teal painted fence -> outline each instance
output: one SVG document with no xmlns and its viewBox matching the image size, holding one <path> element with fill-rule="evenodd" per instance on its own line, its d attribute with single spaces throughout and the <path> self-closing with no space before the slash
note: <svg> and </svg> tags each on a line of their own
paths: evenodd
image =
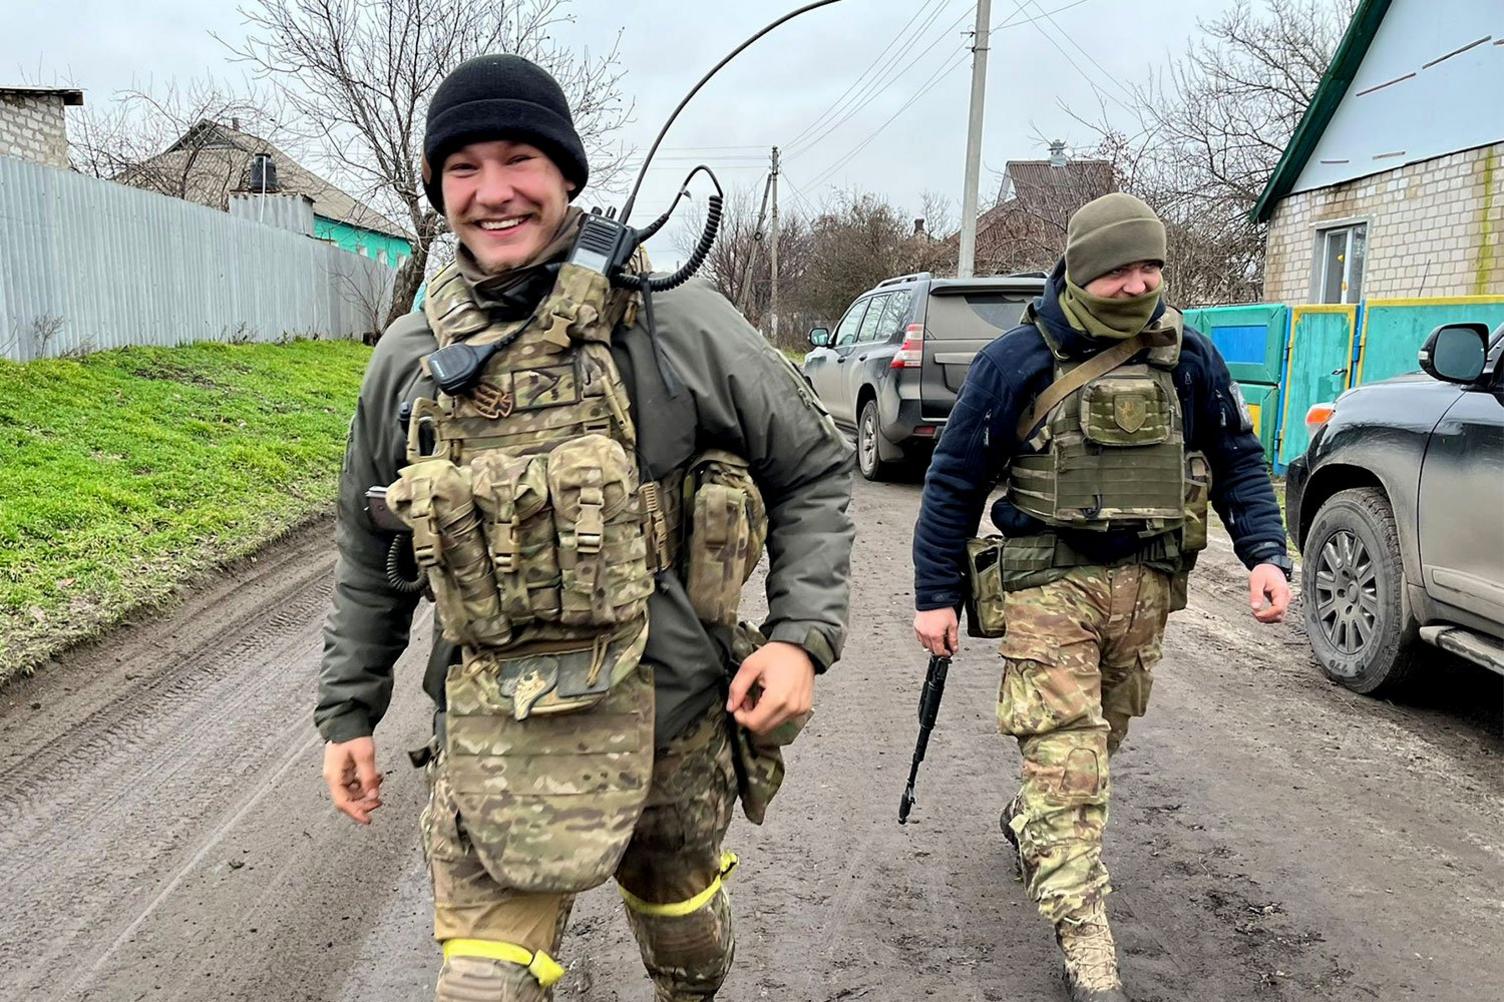
<svg viewBox="0 0 1504 1002">
<path fill-rule="evenodd" d="M 1333 400 L 1349 386 L 1358 307 L 1353 305 L 1293 306 L 1280 420 L 1277 460 L 1280 468 L 1305 451 L 1310 439 L 1303 419 L 1312 404 Z"/>
<path fill-rule="evenodd" d="M 1268 460 L 1275 464 L 1280 411 L 1279 407 L 1281 376 L 1285 361 L 1290 309 L 1283 304 L 1253 304 L 1192 309 L 1185 312 L 1186 323 L 1211 339 L 1226 362 L 1232 376 L 1239 386 Z"/>
<path fill-rule="evenodd" d="M 1277 385 L 1280 381 L 1287 337 L 1288 309 L 1284 304 L 1254 304 L 1250 305 L 1202 308 L 1186 311 L 1186 322 L 1210 338 L 1222 354 L 1234 379 L 1241 383 Z"/>
<path fill-rule="evenodd" d="M 1311 404 L 1334 401 L 1346 388 L 1418 371 L 1417 352 L 1437 325 L 1455 322 L 1483 322 L 1494 328 L 1504 323 L 1504 295 L 1416 299 L 1372 299 L 1356 305 L 1312 305 L 1260 304 L 1186 309 L 1186 323 L 1208 336 L 1219 349 L 1253 414 L 1255 426 L 1273 467 L 1281 473 L 1290 460 L 1302 454 L 1310 443 L 1304 418 Z"/>
<path fill-rule="evenodd" d="M 1471 296 L 1433 299 L 1414 299 L 1368 300 L 1363 304 L 1356 384 L 1376 381 L 1418 370 L 1417 354 L 1432 331 L 1440 324 L 1471 321 L 1487 323 L 1491 329 L 1504 323 L 1504 296 Z"/>
</svg>

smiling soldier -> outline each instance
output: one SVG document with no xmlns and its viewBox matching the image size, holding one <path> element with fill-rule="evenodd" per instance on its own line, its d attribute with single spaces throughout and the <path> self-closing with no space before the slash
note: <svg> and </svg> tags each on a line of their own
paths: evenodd
<svg viewBox="0 0 1504 1002">
<path fill-rule="evenodd" d="M 1166 229 L 1145 202 L 1116 192 L 1085 204 L 1069 221 L 1065 256 L 1018 326 L 987 346 L 974 361 L 928 471 L 914 537 L 916 636 L 926 651 L 943 655 L 954 651 L 970 565 L 994 567 L 995 593 L 975 588 L 992 636 L 1002 636 L 1003 676 L 997 710 L 1000 730 L 1016 738 L 1023 757 L 1022 786 L 1001 819 L 1029 893 L 1056 931 L 1070 997 L 1078 1002 L 1125 1000 L 1104 901 L 1111 888 L 1101 854 L 1109 800 L 1108 765 L 1134 718 L 1145 713 L 1167 614 L 1185 605 L 1186 576 L 1205 541 L 1207 496 L 1231 532 L 1237 554 L 1248 568 L 1252 612 L 1261 623 L 1281 620 L 1290 598 L 1284 530 L 1259 443 L 1225 364 L 1210 340 L 1183 326 L 1180 313 L 1165 304 Z M 1007 489 L 990 514 L 1003 539 L 971 542 L 989 493 L 998 482 Z"/>
<path fill-rule="evenodd" d="M 736 859 L 721 848 L 737 795 L 757 822 L 783 774 L 779 749 L 810 710 L 815 678 L 836 660 L 844 639 L 852 526 L 847 514 L 853 456 L 789 363 L 703 282 L 653 294 L 618 287 L 572 258 L 584 216 L 570 204 L 586 185 L 590 169 L 562 90 L 548 72 L 520 57 L 499 54 L 466 61 L 439 85 L 428 112 L 422 169 L 426 193 L 460 241 L 456 257 L 431 280 L 423 312 L 396 322 L 380 339 L 362 388 L 341 477 L 336 584 L 315 717 L 326 744 L 325 777 L 337 808 L 364 825 L 382 802 L 373 731 L 392 698 L 392 665 L 406 646 L 418 588 L 403 582 L 400 557 L 414 561 L 436 604 L 437 637 L 423 685 L 436 704 L 435 738 L 424 754 L 431 787 L 422 827 L 444 960 L 436 991 L 441 1002 L 544 1001 L 564 970 L 555 959 L 575 894 L 614 877 L 660 1002 L 713 999 L 733 959 L 731 910 L 723 885 Z M 759 630 L 737 622 L 738 595 L 767 541 L 769 614 Z M 383 533 L 361 502 L 369 485 L 389 485 L 385 499 L 412 536 Z M 453 345 L 489 360 L 458 390 L 438 352 Z"/>
</svg>

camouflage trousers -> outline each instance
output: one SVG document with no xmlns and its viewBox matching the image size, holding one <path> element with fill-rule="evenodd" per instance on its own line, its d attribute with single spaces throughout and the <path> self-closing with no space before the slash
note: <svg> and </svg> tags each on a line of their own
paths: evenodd
<svg viewBox="0 0 1504 1002">
<path fill-rule="evenodd" d="M 703 718 L 656 752 L 647 802 L 616 872 L 631 927 L 660 1002 L 694 1002 L 713 998 L 731 965 L 735 945 L 729 900 L 721 884 L 731 867 L 721 848 L 736 798 L 736 783 L 723 707 L 718 701 Z M 435 937 L 441 941 L 501 942 L 556 957 L 573 906 L 573 894 L 527 893 L 503 885 L 489 874 L 471 843 L 440 758 L 431 767 L 431 800 L 423 816 L 423 840 L 435 897 Z M 447 958 L 439 983 L 439 1002 L 547 1002 L 554 993 L 523 966 L 469 957 Z"/>
<path fill-rule="evenodd" d="M 1170 576 L 1137 565 L 1108 568 L 1097 566 L 1075 568 L 1053 583 L 1006 593 L 1006 632 L 1000 648 L 1004 664 L 997 711 L 1000 731 L 1017 738 L 1023 759 L 1021 787 L 1012 807 L 1012 823 L 1029 895 L 1052 923 L 1103 898 L 1111 889 L 1101 850 L 1110 794 L 1109 759 L 1126 735 L 1131 718 L 1145 714 L 1170 602 Z"/>
</svg>

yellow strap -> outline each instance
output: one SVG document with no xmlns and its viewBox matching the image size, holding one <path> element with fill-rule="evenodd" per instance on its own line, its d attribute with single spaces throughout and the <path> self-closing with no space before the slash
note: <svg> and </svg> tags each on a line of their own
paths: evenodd
<svg viewBox="0 0 1504 1002">
<path fill-rule="evenodd" d="M 443 944 L 443 956 L 447 960 L 453 957 L 478 957 L 515 964 L 526 968 L 544 988 L 551 987 L 563 977 L 566 970 L 544 951 L 531 952 L 515 944 L 498 941 L 462 938 L 446 940 Z"/>
<path fill-rule="evenodd" d="M 642 914 L 666 917 L 682 917 L 698 911 L 708 905 L 722 887 L 724 880 L 729 877 L 738 864 L 738 857 L 732 852 L 722 852 L 719 873 L 706 889 L 693 897 L 684 901 L 660 904 L 648 902 L 619 886 L 619 891 L 629 907 Z"/>
</svg>

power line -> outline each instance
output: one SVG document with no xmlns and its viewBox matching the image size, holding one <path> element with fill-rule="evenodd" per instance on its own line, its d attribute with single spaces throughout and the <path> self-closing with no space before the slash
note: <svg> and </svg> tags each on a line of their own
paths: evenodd
<svg viewBox="0 0 1504 1002">
<path fill-rule="evenodd" d="M 893 36 L 868 66 L 864 68 L 841 95 L 787 144 L 787 149 L 796 146 L 807 136 L 814 132 L 819 125 L 826 121 L 828 116 L 833 117 L 851 94 L 857 89 L 893 46 L 908 33 L 908 29 L 923 15 L 926 8 L 932 4 L 936 6 L 926 23 L 915 34 L 922 33 L 949 0 L 925 0 L 905 24 Z M 873 83 L 884 74 L 885 70 L 878 73 L 873 79 Z"/>
<path fill-rule="evenodd" d="M 876 138 L 883 130 L 943 79 L 966 62 L 967 50 L 963 48 L 960 57 L 938 71 L 903 105 L 864 140 L 818 175 L 812 184 L 817 186 L 822 184 Z"/>
<path fill-rule="evenodd" d="M 881 83 L 874 79 L 870 92 L 861 100 L 852 106 L 839 118 L 817 135 L 800 143 L 797 151 L 789 156 L 800 156 L 816 146 L 883 94 L 912 68 L 920 64 L 931 50 L 960 26 L 975 8 L 974 4 L 970 9 L 952 22 L 936 36 L 926 47 L 911 58 L 907 63 L 898 65 Z"/>
<path fill-rule="evenodd" d="M 1047 19 L 1059 34 L 1063 37 L 1111 81 L 1115 84 L 1124 95 L 1132 98 L 1132 93 L 1127 87 L 1102 65 L 1069 34 L 1065 32 L 1054 18 L 1053 14 L 1069 8 L 1061 8 L 1055 11 L 1045 11 L 1041 4 L 1036 0 L 1030 0 L 1033 6 L 1040 11 L 1042 16 Z"/>
<path fill-rule="evenodd" d="M 921 86 L 921 90 L 871 135 L 851 151 L 818 175 L 815 184 L 822 183 L 837 169 L 849 161 L 853 155 L 868 144 L 902 112 L 912 105 L 917 99 L 940 81 L 933 78 Z M 1034 22 L 1053 13 L 1059 13 L 1084 4 L 1090 0 L 1074 0 L 1074 2 L 1066 4 L 1051 11 L 1044 11 L 1040 16 L 1028 16 L 1028 12 L 1021 9 L 1014 14 L 992 26 L 988 31 L 997 31 L 1010 27 L 1015 27 Z M 802 149 L 793 155 L 801 155 L 807 152 L 832 132 L 834 126 L 820 136 L 805 143 Z M 960 60 L 952 64 L 939 76 L 941 80 L 963 62 L 967 50 L 963 45 Z M 923 57 L 945 35 L 943 34 L 916 57 L 914 62 Z M 946 34 L 960 23 L 960 19 L 945 30 Z M 1018 19 L 1018 14 L 1025 15 L 1022 20 Z M 967 15 L 963 14 L 962 19 Z"/>
<path fill-rule="evenodd" d="M 800 188 L 793 183 L 786 168 L 781 168 L 780 175 L 787 184 L 789 189 L 812 218 L 820 215 L 820 211 L 802 192 Z"/>
<path fill-rule="evenodd" d="M 908 110 L 916 101 L 935 87 L 939 83 L 966 63 L 966 57 L 970 50 L 965 47 L 961 48 L 960 57 L 936 75 L 933 76 L 920 85 L 919 92 L 916 93 L 896 111 L 884 122 L 871 132 L 867 137 L 846 153 L 819 173 L 811 183 L 811 187 L 817 187 L 830 179 L 840 169 L 870 144 L 877 138 L 881 131 L 891 125 L 898 116 Z M 1044 30 L 1035 23 L 1043 18 L 1048 18 L 1052 14 L 1059 14 L 1072 8 L 1077 8 L 1087 2 L 1087 0 L 1074 0 L 1074 3 L 1066 3 L 1066 5 L 1060 6 L 1052 11 L 1045 11 L 1041 7 L 1041 14 L 1031 17 L 1024 7 L 1023 0 L 1015 0 L 1018 9 L 1011 15 L 988 29 L 991 32 L 998 32 L 1009 27 L 1019 27 L 1025 24 L 1035 24 L 1035 29 L 1044 34 Z M 1060 52 L 1077 72 L 1085 77 L 1088 84 L 1096 91 L 1096 86 L 1092 82 L 1075 63 L 1064 50 L 1060 50 L 1059 44 L 1055 46 Z M 801 153 L 809 152 L 807 151 L 812 148 L 812 143 L 819 140 L 815 140 L 810 143 L 805 143 L 805 149 L 799 151 Z M 1054 45 L 1054 40 L 1045 34 L 1045 38 Z M 1123 105 L 1127 111 L 1133 111 L 1133 108 L 1127 108 Z M 829 134 L 828 130 L 820 139 Z M 934 48 L 934 44 L 930 44 L 929 48 Z M 924 53 L 929 53 L 927 47 Z M 1020 20 L 1020 15 L 1024 16 Z M 919 56 L 923 56 L 922 52 Z"/>
<path fill-rule="evenodd" d="M 1036 19 L 1030 19 L 1027 23 L 1031 24 L 1039 34 L 1055 48 L 1100 98 L 1111 100 L 1130 113 L 1134 113 L 1134 109 L 1130 108 L 1114 95 L 1103 90 L 1096 83 L 1076 62 L 1070 55 L 1052 36 L 1036 23 Z M 1015 0 L 1017 8 L 1019 13 L 1025 13 L 1025 0 Z"/>
</svg>

